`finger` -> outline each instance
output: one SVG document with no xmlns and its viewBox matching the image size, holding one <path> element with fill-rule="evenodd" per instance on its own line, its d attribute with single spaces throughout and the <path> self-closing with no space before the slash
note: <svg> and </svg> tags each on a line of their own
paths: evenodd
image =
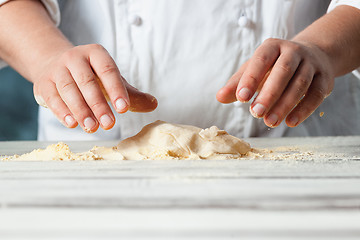
<svg viewBox="0 0 360 240">
<path fill-rule="evenodd" d="M 241 66 L 237 72 L 229 79 L 225 86 L 220 89 L 217 94 L 216 97 L 219 102 L 227 104 L 227 103 L 231 103 L 237 101 L 236 95 L 236 91 L 239 81 L 243 74 L 247 66 L 249 61 L 248 61 L 241 65 Z"/>
<path fill-rule="evenodd" d="M 125 85 L 126 85 L 130 100 L 130 105 L 129 110 L 132 112 L 150 112 L 156 109 L 158 103 L 156 98 L 150 94 L 144 93 L 135 88 L 125 81 Z"/>
<path fill-rule="evenodd" d="M 300 63 L 300 56 L 288 53 L 283 53 L 277 60 L 270 73 L 267 79 L 264 83 L 261 90 L 255 100 L 251 105 L 250 110 L 253 116 L 259 118 L 263 117 L 271 108 L 277 101 L 283 93 L 288 84 L 290 80 L 293 76 Z"/>
<path fill-rule="evenodd" d="M 96 119 L 91 110 L 85 101 L 76 83 L 67 69 L 64 69 L 62 73 L 58 74 L 55 81 L 56 83 L 56 87 L 58 91 L 60 96 L 63 100 L 71 112 L 75 119 L 84 130 L 85 131 L 90 133 L 94 132 L 98 129 L 99 125 Z"/>
<path fill-rule="evenodd" d="M 306 93 L 313 79 L 314 75 L 314 70 L 311 65 L 307 64 L 301 63 L 291 81 L 280 98 L 267 114 L 264 118 L 265 124 L 270 127 L 277 127 L 289 113 L 300 101 Z"/>
<path fill-rule="evenodd" d="M 115 123 L 115 118 L 107 102 L 99 84 L 97 78 L 90 65 L 87 59 L 83 58 L 79 58 L 75 61 L 72 61 L 71 64 L 68 64 L 68 68 L 80 91 L 85 101 L 92 112 L 103 129 L 107 130 L 112 128 Z"/>
<path fill-rule="evenodd" d="M 286 119 L 286 124 L 290 127 L 294 127 L 298 125 L 311 115 L 331 92 L 333 85 L 333 80 L 329 79 L 325 76 L 321 75 L 315 75 L 313 80 L 310 86 L 308 91 L 305 96 L 301 101 L 291 112 Z"/>
<path fill-rule="evenodd" d="M 90 63 L 94 71 L 99 78 L 105 89 L 110 99 L 113 106 L 118 113 L 123 113 L 127 111 L 130 105 L 130 100 L 122 77 L 116 64 L 112 58 L 106 50 L 102 46 L 98 45 L 90 45 L 95 48 L 90 52 L 89 59 Z"/>
<path fill-rule="evenodd" d="M 273 65 L 280 54 L 280 49 L 278 44 L 274 44 L 276 40 L 267 40 L 256 50 L 253 56 L 250 60 L 248 65 L 239 82 L 236 92 L 237 99 L 242 102 L 246 102 L 250 100 L 255 93 L 267 73 Z"/>
<path fill-rule="evenodd" d="M 40 105 L 43 105 L 51 110 L 60 122 L 65 126 L 69 128 L 75 128 L 78 124 L 72 115 L 69 109 L 63 101 L 58 93 L 55 84 L 52 82 L 48 81 L 46 82 L 42 82 L 41 85 L 41 90 L 36 87 L 34 87 L 34 94 L 35 98 Z"/>
</svg>

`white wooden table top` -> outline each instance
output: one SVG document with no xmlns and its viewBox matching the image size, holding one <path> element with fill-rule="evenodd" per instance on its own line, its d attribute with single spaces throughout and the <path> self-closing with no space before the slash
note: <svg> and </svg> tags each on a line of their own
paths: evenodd
<svg viewBox="0 0 360 240">
<path fill-rule="evenodd" d="M 248 139 L 253 147 L 295 146 L 301 151 L 310 151 L 327 153 L 326 158 L 292 159 L 276 160 L 265 159 L 217 161 L 200 160 L 192 161 L 129 161 L 17 162 L 0 162 L 0 239 L 212 239 L 360 239 L 360 137 L 327 137 L 320 138 Z M 37 142 L 0 142 L 0 155 L 23 153 L 48 144 Z M 92 142 L 84 143 L 74 142 L 68 144 L 76 151 L 88 150 L 93 145 L 115 145 L 115 142 L 97 143 Z"/>
</svg>

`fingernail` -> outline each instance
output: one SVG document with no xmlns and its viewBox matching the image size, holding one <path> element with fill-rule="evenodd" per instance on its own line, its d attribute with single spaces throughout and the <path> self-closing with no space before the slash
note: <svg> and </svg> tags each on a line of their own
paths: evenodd
<svg viewBox="0 0 360 240">
<path fill-rule="evenodd" d="M 266 109 L 265 108 L 262 104 L 257 103 L 252 109 L 252 115 L 257 118 L 261 118 L 265 112 Z"/>
<path fill-rule="evenodd" d="M 89 132 L 92 129 L 96 126 L 96 124 L 95 120 L 90 117 L 89 117 L 85 119 L 84 122 L 84 126 L 85 130 Z"/>
<path fill-rule="evenodd" d="M 238 97 L 239 99 L 237 100 L 244 102 L 249 101 L 249 100 L 251 93 L 249 89 L 247 88 L 242 88 L 238 93 Z"/>
<path fill-rule="evenodd" d="M 69 127 L 74 125 L 76 122 L 74 118 L 70 115 L 67 115 L 64 120 L 65 120 L 65 122 Z"/>
<path fill-rule="evenodd" d="M 124 99 L 120 98 L 117 101 L 116 99 L 115 105 L 116 109 L 118 112 L 122 112 L 125 111 L 128 105 Z"/>
<path fill-rule="evenodd" d="M 268 124 L 269 123 L 271 127 L 273 127 L 277 124 L 278 120 L 278 116 L 277 115 L 273 113 L 272 115 L 271 113 L 267 119 Z"/>
<path fill-rule="evenodd" d="M 100 121 L 102 125 L 102 126 L 106 127 L 110 126 L 113 122 L 113 120 L 109 115 L 105 114 L 100 117 Z"/>
<path fill-rule="evenodd" d="M 289 124 L 292 126 L 296 126 L 297 125 L 299 121 L 298 117 L 294 116 L 291 116 L 289 119 Z"/>
</svg>

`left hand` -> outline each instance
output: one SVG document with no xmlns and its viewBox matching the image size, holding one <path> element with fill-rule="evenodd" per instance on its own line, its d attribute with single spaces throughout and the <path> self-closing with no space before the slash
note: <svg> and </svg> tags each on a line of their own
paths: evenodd
<svg viewBox="0 0 360 240">
<path fill-rule="evenodd" d="M 259 118 L 264 118 L 264 123 L 270 127 L 276 127 L 286 118 L 286 124 L 290 127 L 295 127 L 308 118 L 332 91 L 334 84 L 334 75 L 331 63 L 327 54 L 314 44 L 277 39 L 267 39 L 263 44 L 259 46 L 252 57 L 245 63 L 240 68 L 230 79 L 225 86 L 218 91 L 217 96 L 218 101 L 225 103 L 230 103 L 235 101 L 248 102 L 258 90 L 258 94 L 250 106 L 250 111 L 253 116 Z"/>
</svg>

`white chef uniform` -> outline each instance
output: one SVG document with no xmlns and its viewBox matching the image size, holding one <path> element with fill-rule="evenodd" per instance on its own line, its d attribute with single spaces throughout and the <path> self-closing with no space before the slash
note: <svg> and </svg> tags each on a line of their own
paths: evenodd
<svg viewBox="0 0 360 240">
<path fill-rule="evenodd" d="M 249 104 L 238 103 L 225 105 L 216 101 L 215 97 L 216 93 L 246 60 L 250 58 L 257 47 L 266 39 L 270 37 L 289 39 L 324 14 L 329 6 L 330 1 L 324 0 L 303 1 L 299 0 L 181 0 L 172 1 L 164 0 L 78 0 L 74 1 L 60 0 L 61 19 L 60 28 L 75 45 L 98 43 L 104 46 L 117 63 L 121 73 L 130 84 L 157 97 L 160 106 L 152 113 L 129 113 L 117 115 L 116 124 L 112 130 L 108 131 L 99 130 L 96 134 L 88 134 L 79 129 L 68 129 L 61 125 L 49 109 L 40 108 L 39 117 L 39 140 L 105 140 L 125 138 L 137 133 L 145 124 L 159 119 L 175 123 L 190 124 L 204 128 L 215 125 L 238 137 L 265 136 L 275 137 L 290 136 L 337 135 L 360 134 L 360 82 L 351 74 L 337 80 L 334 92 L 317 111 L 326 113 L 322 118 L 316 113 L 297 128 L 289 129 L 283 122 L 277 129 L 269 129 L 262 120 L 253 118 L 249 112 Z M 58 24 L 60 16 L 55 0 L 43 0 L 54 21 Z M 360 8 L 360 1 L 332 1 L 329 9 L 345 4 Z"/>
</svg>

